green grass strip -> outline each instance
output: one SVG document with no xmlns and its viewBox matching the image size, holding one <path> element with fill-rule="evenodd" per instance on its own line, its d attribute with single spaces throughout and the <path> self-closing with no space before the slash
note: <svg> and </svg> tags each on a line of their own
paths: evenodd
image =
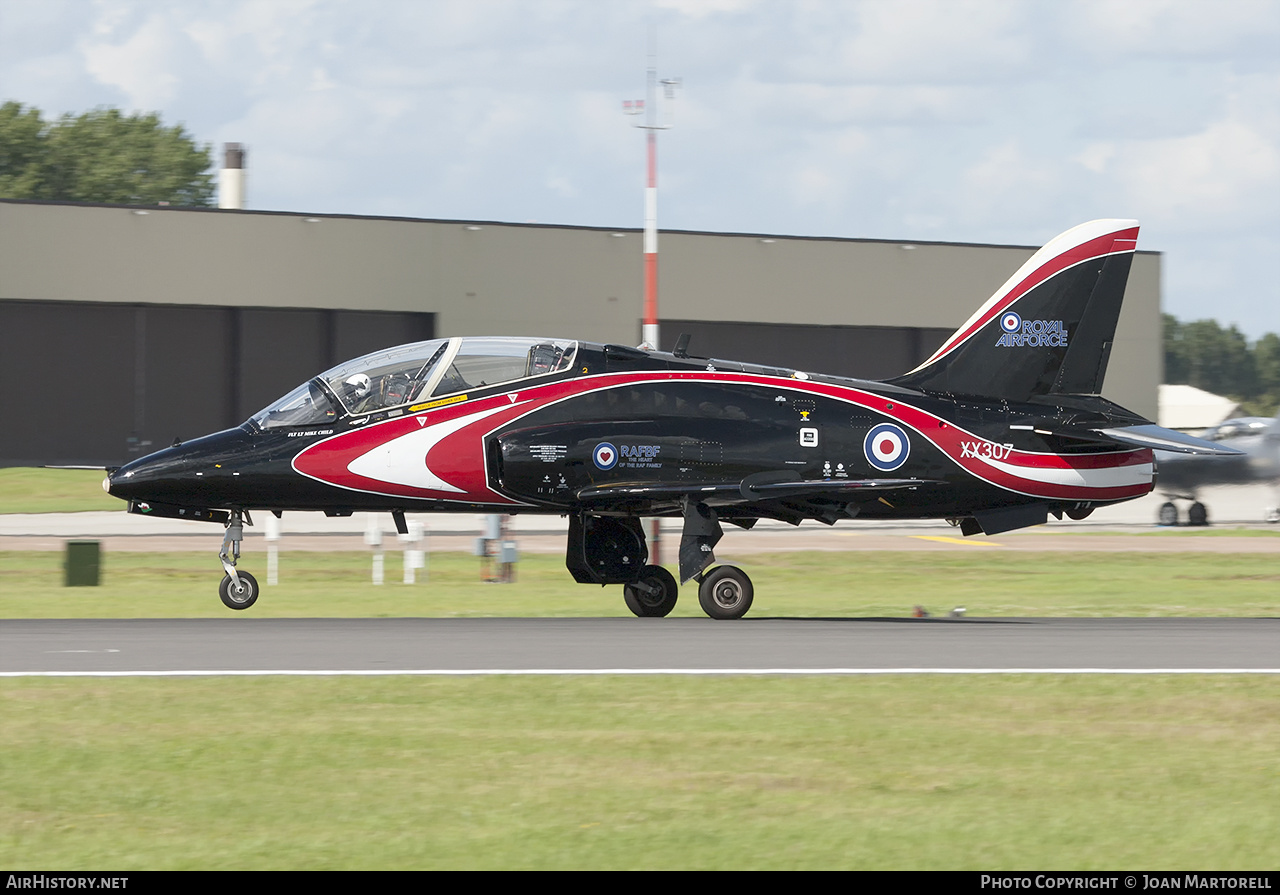
<svg viewBox="0 0 1280 895">
<path fill-rule="evenodd" d="M 0 468 L 0 514 L 124 510 L 125 502 L 102 491 L 101 483 L 106 474 L 103 470 L 71 470 L 24 468 Z"/>
<path fill-rule="evenodd" d="M 961 605 L 974 616 L 1280 616 L 1280 555 L 1254 554 L 1103 552 L 1073 554 L 978 551 L 904 553 L 846 551 L 760 554 L 743 560 L 756 586 L 752 617 L 905 616 L 918 604 L 939 615 Z M 280 585 L 268 588 L 244 617 L 317 617 L 606 616 L 627 615 L 619 588 L 575 584 L 558 556 L 528 555 L 519 563 L 515 584 L 482 583 L 478 559 L 458 553 L 433 554 L 427 580 L 410 586 L 400 583 L 400 555 L 387 553 L 385 585 L 371 585 L 371 556 L 366 553 L 285 553 L 280 558 Z M 201 553 L 105 553 L 100 587 L 63 587 L 63 556 L 56 552 L 0 552 L 0 618 L 213 617 L 233 615 L 217 600 L 217 585 L 223 575 L 212 547 Z M 684 585 L 674 616 L 700 617 L 695 583 Z M 241 565 L 265 582 L 264 557 L 248 555 Z"/>
<path fill-rule="evenodd" d="M 1272 869 L 1280 864 L 1279 680 L 1252 678 L 1013 677 L 909 678 L 669 678 L 0 680 L 0 864 L 15 869 L 98 869 L 667 868 Z"/>
</svg>

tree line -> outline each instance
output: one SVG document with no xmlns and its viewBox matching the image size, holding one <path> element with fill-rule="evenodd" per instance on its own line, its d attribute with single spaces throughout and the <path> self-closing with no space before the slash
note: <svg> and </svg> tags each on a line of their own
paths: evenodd
<svg viewBox="0 0 1280 895">
<path fill-rule="evenodd" d="M 1240 401 L 1244 413 L 1262 416 L 1273 416 L 1280 401 L 1280 336 L 1268 332 L 1251 345 L 1234 324 L 1225 328 L 1212 319 L 1184 323 L 1171 314 L 1163 314 L 1164 382 L 1171 384 L 1187 384 Z"/>
<path fill-rule="evenodd" d="M 0 198 L 148 205 L 212 206 L 215 192 L 211 144 L 197 144 L 181 125 L 166 127 L 156 113 L 126 115 L 117 109 L 103 107 L 77 115 L 69 114 L 47 121 L 39 109 L 8 101 L 0 105 Z"/>
</svg>

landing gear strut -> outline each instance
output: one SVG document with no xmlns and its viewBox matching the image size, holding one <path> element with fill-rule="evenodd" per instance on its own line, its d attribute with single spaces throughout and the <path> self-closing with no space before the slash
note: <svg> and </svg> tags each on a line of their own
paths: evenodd
<svg viewBox="0 0 1280 895">
<path fill-rule="evenodd" d="M 233 610 L 245 610 L 254 604 L 259 594 L 259 586 L 254 576 L 246 572 L 239 572 L 236 567 L 240 554 L 240 545 L 243 538 L 244 517 L 248 515 L 247 511 L 233 510 L 226 524 L 226 530 L 219 556 L 226 574 L 219 587 L 219 594 L 224 605 Z M 253 523 L 250 517 L 249 524 Z"/>
</svg>

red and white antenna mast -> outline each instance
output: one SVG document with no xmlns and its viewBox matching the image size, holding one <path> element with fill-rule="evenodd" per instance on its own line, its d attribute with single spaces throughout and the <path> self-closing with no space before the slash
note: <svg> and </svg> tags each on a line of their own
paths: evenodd
<svg viewBox="0 0 1280 895">
<path fill-rule="evenodd" d="M 637 122 L 633 125 L 646 130 L 647 158 L 647 184 L 645 194 L 644 269 L 644 310 L 641 347 L 656 351 L 659 345 L 659 329 L 657 311 L 657 168 L 656 132 L 672 127 L 668 120 L 659 118 L 656 91 L 659 84 L 663 87 L 664 97 L 668 102 L 674 98 L 675 89 L 681 85 L 680 78 L 658 80 L 655 62 L 655 41 L 651 33 L 647 79 L 646 100 L 623 101 L 624 113 L 634 116 L 643 116 L 643 123 Z"/>
</svg>

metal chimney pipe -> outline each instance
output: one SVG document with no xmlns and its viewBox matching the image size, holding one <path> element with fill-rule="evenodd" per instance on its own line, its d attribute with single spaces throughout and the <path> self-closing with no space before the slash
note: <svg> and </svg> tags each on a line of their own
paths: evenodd
<svg viewBox="0 0 1280 895">
<path fill-rule="evenodd" d="M 246 151 L 242 143 L 224 143 L 224 163 L 220 173 L 219 198 L 219 209 L 243 209 L 245 205 L 245 163 Z"/>
</svg>

